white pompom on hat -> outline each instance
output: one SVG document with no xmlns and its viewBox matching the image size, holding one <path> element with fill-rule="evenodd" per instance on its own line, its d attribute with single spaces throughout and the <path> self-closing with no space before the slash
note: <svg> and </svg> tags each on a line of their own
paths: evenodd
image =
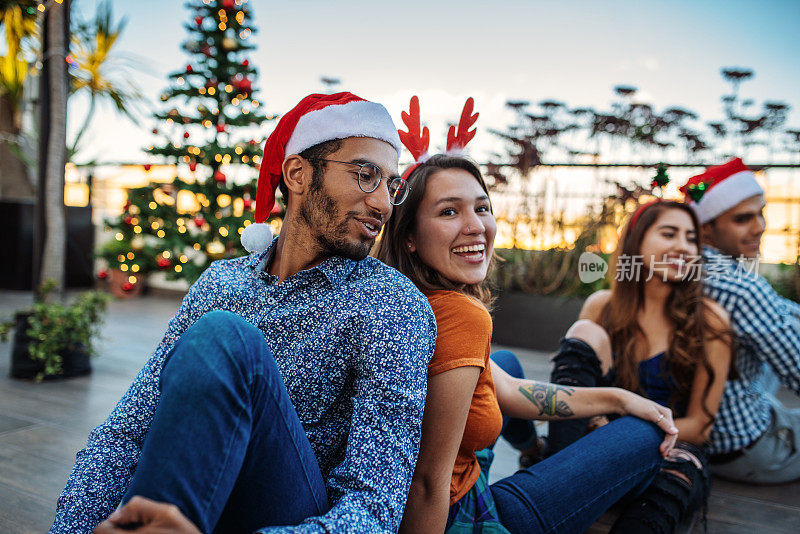
<svg viewBox="0 0 800 534">
<path fill-rule="evenodd" d="M 245 227 L 240 240 L 248 252 L 264 251 L 271 243 L 272 233 L 266 222 L 275 203 L 275 192 L 280 182 L 283 163 L 287 156 L 297 154 L 313 146 L 327 141 L 352 137 L 367 137 L 382 140 L 392 145 L 399 155 L 402 147 L 396 128 L 386 108 L 380 104 L 367 101 L 349 92 L 332 94 L 313 94 L 304 98 L 291 110 L 283 116 L 265 144 L 257 186 L 255 216 L 255 223 Z"/>
<path fill-rule="evenodd" d="M 735 158 L 721 165 L 708 167 L 704 173 L 692 177 L 679 189 L 685 196 L 685 201 L 690 204 L 697 214 L 700 223 L 704 224 L 713 220 L 725 212 L 747 199 L 757 195 L 763 195 L 764 191 L 755 179 L 755 175 L 743 162 L 741 158 Z"/>
</svg>

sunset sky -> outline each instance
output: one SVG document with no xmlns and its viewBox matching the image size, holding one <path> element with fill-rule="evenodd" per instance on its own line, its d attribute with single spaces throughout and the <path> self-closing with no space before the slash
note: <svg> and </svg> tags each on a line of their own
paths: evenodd
<svg viewBox="0 0 800 534">
<path fill-rule="evenodd" d="M 396 119 L 412 94 L 420 95 L 423 113 L 432 130 L 432 145 L 443 141 L 446 122 L 456 120 L 465 97 L 474 95 L 481 117 L 475 147 L 476 157 L 500 143 L 484 130 L 505 127 L 513 117 L 503 106 L 508 99 L 540 100 L 553 98 L 574 106 L 609 107 L 614 86 L 622 83 L 640 88 L 637 99 L 660 109 L 677 104 L 699 113 L 706 121 L 722 117 L 719 97 L 729 90 L 718 71 L 726 65 L 754 68 L 756 76 L 742 86 L 742 97 L 754 98 L 758 107 L 765 100 L 785 101 L 793 107 L 787 126 L 800 127 L 800 72 L 795 55 L 800 48 L 800 1 L 654 1 L 542 0 L 534 1 L 412 0 L 404 2 L 295 0 L 288 2 L 248 0 L 258 32 L 250 38 L 258 48 L 250 62 L 260 69 L 259 96 L 269 112 L 283 113 L 308 93 L 321 90 L 320 75 L 341 78 L 341 88 L 384 103 Z M 129 18 L 118 49 L 137 58 L 138 69 L 129 74 L 142 88 L 151 107 L 160 104 L 157 97 L 167 84 L 166 73 L 183 67 L 189 59 L 179 46 L 187 37 L 183 25 L 191 16 L 178 0 L 114 0 L 115 16 Z M 151 142 L 153 123 L 148 110 L 142 110 L 140 126 L 116 116 L 106 107 L 94 122 L 85 156 L 115 161 L 140 160 L 142 147 Z M 75 0 L 74 16 L 92 16 L 97 0 Z M 71 116 L 73 129 L 80 123 L 86 103 L 74 98 Z M 264 136 L 270 132 L 274 123 L 264 124 Z"/>
<path fill-rule="evenodd" d="M 473 157 L 482 162 L 503 143 L 486 130 L 503 129 L 515 119 L 504 103 L 511 98 L 536 102 L 553 98 L 573 107 L 608 109 L 615 97 L 612 87 L 622 84 L 637 87 L 636 101 L 651 104 L 657 111 L 676 105 L 698 113 L 703 122 L 722 119 L 721 96 L 730 90 L 720 74 L 721 67 L 738 66 L 754 69 L 755 77 L 742 85 L 741 97 L 755 99 L 754 113 L 767 100 L 787 102 L 792 107 L 786 127 L 800 128 L 800 73 L 796 55 L 800 47 L 800 2 L 791 0 L 738 1 L 518 0 L 494 2 L 467 0 L 411 0 L 404 2 L 295 0 L 288 2 L 248 0 L 258 32 L 249 38 L 258 48 L 249 59 L 260 71 L 256 93 L 268 113 L 282 114 L 308 93 L 323 90 L 320 75 L 342 79 L 340 88 L 385 104 L 397 122 L 411 95 L 419 94 L 424 121 L 431 127 L 431 148 L 442 148 L 447 123 L 456 121 L 466 96 L 474 96 L 479 113 L 478 134 L 471 147 Z M 129 19 L 118 49 L 137 66 L 125 75 L 142 87 L 147 103 L 136 125 L 114 114 L 107 105 L 98 113 L 79 159 L 113 162 L 144 162 L 147 157 L 141 149 L 154 141 L 152 111 L 160 108 L 159 95 L 167 85 L 166 73 L 182 68 L 191 60 L 179 47 L 188 37 L 183 25 L 193 16 L 179 1 L 114 0 L 114 17 Z M 800 224 L 798 209 L 772 206 L 772 228 Z M 800 170 L 776 175 L 782 192 L 800 195 Z M 76 97 L 70 101 L 70 124 L 72 133 L 82 121 L 87 102 Z M 774 260 L 792 253 L 785 238 L 770 238 L 766 246 Z M 96 0 L 74 0 L 73 16 L 89 18 L 95 11 Z M 580 179 L 562 174 L 557 179 L 561 191 L 587 189 Z M 253 134 L 264 139 L 275 125 L 273 120 Z M 682 181 L 694 171 L 677 169 L 672 179 Z"/>
</svg>

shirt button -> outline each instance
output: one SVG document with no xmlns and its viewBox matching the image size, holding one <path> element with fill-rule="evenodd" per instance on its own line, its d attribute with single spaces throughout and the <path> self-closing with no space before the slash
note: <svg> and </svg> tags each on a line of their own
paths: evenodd
<svg viewBox="0 0 800 534">
<path fill-rule="evenodd" d="M 274 298 L 270 297 L 267 299 L 267 303 L 270 305 L 274 305 L 276 304 L 276 300 Z"/>
</svg>

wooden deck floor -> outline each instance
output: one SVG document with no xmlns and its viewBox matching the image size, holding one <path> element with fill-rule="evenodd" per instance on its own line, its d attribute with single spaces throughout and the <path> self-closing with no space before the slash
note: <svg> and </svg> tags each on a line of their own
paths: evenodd
<svg viewBox="0 0 800 534">
<path fill-rule="evenodd" d="M 56 499 L 64 484 L 73 463 L 75 452 L 83 446 L 89 431 L 106 417 L 156 345 L 179 302 L 174 298 L 146 298 L 111 303 L 99 348 L 100 357 L 94 361 L 95 372 L 89 377 L 36 384 L 8 379 L 9 343 L 0 344 L 0 533 L 6 534 L 46 532 L 52 521 Z M 800 533 L 800 482 L 778 486 L 764 487 L 730 483 L 715 479 L 709 510 L 709 533 Z M 490 477 L 493 482 L 516 471 L 516 453 L 501 439 L 495 449 L 496 458 Z M 550 373 L 546 354 L 516 349 L 528 377 L 543 379 Z M 30 302 L 30 294 L 0 291 L 0 319 Z M 591 532 L 605 532 L 609 528 L 607 519 L 592 527 Z M 800 405 L 797 398 L 782 392 L 781 398 L 795 407 Z M 702 532 L 702 525 L 695 525 L 693 532 Z"/>
</svg>

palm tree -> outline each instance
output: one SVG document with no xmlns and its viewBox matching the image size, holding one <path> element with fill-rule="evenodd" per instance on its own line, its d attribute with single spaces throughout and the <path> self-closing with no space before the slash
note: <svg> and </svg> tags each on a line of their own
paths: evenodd
<svg viewBox="0 0 800 534">
<path fill-rule="evenodd" d="M 0 26 L 4 26 L 7 49 L 6 56 L 0 56 L 0 198 L 32 198 L 34 194 L 34 187 L 28 175 L 26 163 L 19 146 L 22 120 L 23 87 L 29 71 L 29 65 L 26 59 L 26 44 L 36 32 L 36 17 L 38 13 L 35 0 L 15 1 L 1 0 L 0 5 Z"/>
<path fill-rule="evenodd" d="M 68 90 L 66 80 L 66 61 L 68 42 L 65 25 L 70 7 L 70 0 L 66 0 L 62 3 L 54 2 L 48 6 L 43 31 L 47 33 L 46 47 L 43 51 L 43 58 L 48 64 L 45 70 L 48 80 L 49 117 L 47 117 L 47 138 L 44 165 L 43 202 L 45 236 L 38 282 L 53 279 L 56 283 L 56 289 L 52 297 L 63 297 L 66 247 L 66 210 L 64 204 L 64 186 Z"/>
<path fill-rule="evenodd" d="M 111 78 L 110 72 L 118 73 L 127 71 L 128 59 L 114 54 L 114 47 L 127 22 L 126 17 L 114 23 L 111 2 L 107 0 L 99 5 L 94 20 L 87 24 L 79 24 L 74 32 L 71 69 L 72 80 L 71 89 L 72 94 L 89 94 L 89 108 L 82 125 L 68 150 L 68 158 L 71 159 L 77 151 L 81 140 L 91 123 L 99 100 L 107 100 L 112 102 L 117 110 L 136 123 L 136 118 L 130 109 L 131 105 L 142 100 L 141 94 L 138 88 L 129 81 Z"/>
</svg>

